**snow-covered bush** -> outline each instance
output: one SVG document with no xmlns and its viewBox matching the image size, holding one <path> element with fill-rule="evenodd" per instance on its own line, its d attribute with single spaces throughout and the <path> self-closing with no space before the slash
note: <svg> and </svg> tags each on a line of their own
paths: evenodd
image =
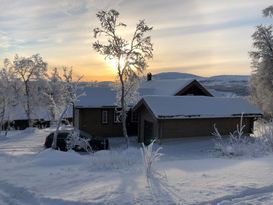
<svg viewBox="0 0 273 205">
<path fill-rule="evenodd" d="M 247 135 L 245 135 L 243 131 L 245 127 L 245 125 L 243 125 L 243 114 L 240 119 L 240 123 L 241 124 L 237 125 L 237 129 L 232 133 L 229 134 L 229 136 L 223 137 L 220 133 L 215 125 L 214 126 L 214 131 L 213 135 L 216 137 L 215 144 L 215 148 L 221 155 L 230 157 L 235 156 L 251 156 L 255 157 L 256 156 L 263 155 L 265 150 L 264 144 L 261 140 L 261 139 L 251 137 Z"/>
<path fill-rule="evenodd" d="M 260 140 L 263 144 L 266 151 L 271 152 L 273 151 L 273 122 L 265 123 L 267 122 L 263 122 L 258 124 L 256 129 L 255 132 L 255 137 Z"/>
<path fill-rule="evenodd" d="M 154 139 L 148 146 L 145 146 L 142 142 L 142 146 L 141 151 L 143 161 L 144 169 L 146 176 L 148 177 L 152 176 L 156 173 L 155 166 L 154 166 L 157 161 L 159 161 L 161 156 L 164 155 L 159 151 L 163 148 L 161 147 L 157 148 L 154 152 L 153 150 L 153 146 L 155 141 Z"/>
<path fill-rule="evenodd" d="M 90 139 L 85 139 L 80 137 L 80 132 L 76 130 L 74 130 L 67 136 L 66 141 L 66 146 L 67 150 L 77 149 L 78 150 L 82 150 L 82 149 L 86 151 L 87 152 L 92 152 L 92 149 L 89 143 Z"/>
<path fill-rule="evenodd" d="M 131 147 L 127 148 L 129 149 L 108 150 L 102 150 L 94 153 L 91 158 L 91 169 L 94 170 L 125 170 L 127 169 L 134 168 L 135 170 L 136 166 L 134 165 L 139 165 L 141 161 L 141 157 L 140 154 L 139 149 Z"/>
</svg>

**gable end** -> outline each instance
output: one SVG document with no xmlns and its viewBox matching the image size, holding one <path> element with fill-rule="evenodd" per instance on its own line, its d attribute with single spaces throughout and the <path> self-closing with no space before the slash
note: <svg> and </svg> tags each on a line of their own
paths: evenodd
<svg viewBox="0 0 273 205">
<path fill-rule="evenodd" d="M 175 96 L 191 95 L 202 96 L 212 96 L 210 97 L 214 96 L 203 86 L 196 80 L 193 80 L 193 81 L 176 93 Z"/>
</svg>

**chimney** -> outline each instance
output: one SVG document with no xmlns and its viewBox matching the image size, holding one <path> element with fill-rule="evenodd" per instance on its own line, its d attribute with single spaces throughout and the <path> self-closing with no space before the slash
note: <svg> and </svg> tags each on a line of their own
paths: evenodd
<svg viewBox="0 0 273 205">
<path fill-rule="evenodd" d="M 152 79 L 152 73 L 148 72 L 150 73 L 147 73 L 147 81 L 151 81 Z"/>
</svg>

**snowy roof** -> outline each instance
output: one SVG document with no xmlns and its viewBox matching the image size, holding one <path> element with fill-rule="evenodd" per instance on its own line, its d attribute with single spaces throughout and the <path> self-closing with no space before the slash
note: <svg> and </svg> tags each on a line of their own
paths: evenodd
<svg viewBox="0 0 273 205">
<path fill-rule="evenodd" d="M 225 98 L 217 97 L 195 96 L 144 96 L 143 99 L 152 111 L 156 118 L 170 118 L 174 119 L 187 118 L 208 118 L 225 117 L 240 116 L 243 112 L 245 116 L 246 115 L 255 115 L 253 116 L 261 115 L 261 111 L 256 107 L 243 98 Z M 136 108 L 139 106 L 137 104 Z"/>
<path fill-rule="evenodd" d="M 143 81 L 140 86 L 139 90 L 140 96 L 151 95 L 174 95 L 189 84 L 193 81 L 195 80 L 193 79 L 175 79 L 157 80 L 153 80 L 155 79 L 148 81 Z"/>
<path fill-rule="evenodd" d="M 109 87 L 85 87 L 84 90 L 85 96 L 80 97 L 78 101 L 75 106 L 79 108 L 92 108 L 107 107 L 111 107 L 116 106 L 116 91 Z M 195 80 L 193 79 L 185 79 L 155 80 L 154 79 L 150 81 L 145 81 L 141 82 L 139 90 L 139 96 L 161 95 L 168 96 L 173 96 L 192 82 Z"/>
<path fill-rule="evenodd" d="M 91 107 L 95 108 L 102 107 L 107 107 L 116 106 L 116 92 L 109 87 L 85 87 L 84 90 L 85 96 L 81 96 L 75 106 L 76 107 Z"/>
<path fill-rule="evenodd" d="M 9 108 L 11 109 L 5 114 L 4 119 L 5 120 L 26 120 L 28 119 L 26 114 L 23 108 L 20 104 L 18 104 Z M 51 116 L 47 108 L 46 107 L 36 106 L 37 107 L 33 107 L 31 113 L 31 118 L 35 120 L 36 119 L 43 119 L 47 121 L 51 120 Z M 70 106 L 67 111 L 65 117 L 66 118 L 72 118 L 73 116 L 73 110 L 72 106 Z"/>
</svg>

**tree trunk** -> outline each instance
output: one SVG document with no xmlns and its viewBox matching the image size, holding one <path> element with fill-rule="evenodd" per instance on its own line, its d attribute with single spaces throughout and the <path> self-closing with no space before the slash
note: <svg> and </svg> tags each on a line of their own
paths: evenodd
<svg viewBox="0 0 273 205">
<path fill-rule="evenodd" d="M 126 148 L 130 147 L 129 146 L 129 140 L 127 132 L 126 121 L 126 114 L 125 99 L 125 92 L 124 83 L 122 77 L 121 78 L 122 91 L 121 100 L 121 105 L 122 111 L 121 109 L 122 115 L 121 113 L 122 119 L 122 125 L 123 135 L 125 138 Z"/>
<path fill-rule="evenodd" d="M 5 113 L 5 106 L 4 104 L 1 112 L 0 128 L 0 136 L 1 134 L 1 133 L 4 129 L 4 125 L 5 119 L 4 121 Z"/>
<path fill-rule="evenodd" d="M 69 106 L 70 106 L 70 102 L 65 108 L 60 117 L 58 120 L 57 126 L 55 131 L 54 134 L 53 138 L 52 145 L 51 144 L 52 149 L 57 149 L 57 138 L 60 126 L 63 118 L 67 111 Z"/>
<path fill-rule="evenodd" d="M 26 113 L 28 121 L 28 127 L 32 127 L 33 126 L 31 118 L 31 114 L 30 103 L 30 98 L 29 100 L 30 96 L 28 83 L 26 80 L 25 84 L 26 96 L 27 100 L 26 105 Z"/>
</svg>

